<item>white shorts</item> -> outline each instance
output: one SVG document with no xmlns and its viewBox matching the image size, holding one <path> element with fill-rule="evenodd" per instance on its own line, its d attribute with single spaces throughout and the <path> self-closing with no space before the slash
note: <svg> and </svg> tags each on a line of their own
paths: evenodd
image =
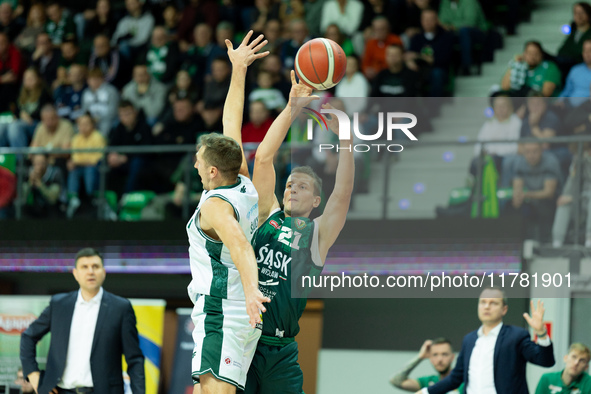
<svg viewBox="0 0 591 394">
<path fill-rule="evenodd" d="M 256 350 L 257 343 L 261 335 L 261 328 L 254 329 L 250 326 L 245 301 L 228 300 L 206 295 L 198 295 L 191 317 L 194 324 L 193 338 L 195 345 L 192 361 L 192 376 L 195 383 L 199 381 L 199 376 L 210 373 L 216 378 L 231 384 L 243 391 L 248 371 Z"/>
</svg>

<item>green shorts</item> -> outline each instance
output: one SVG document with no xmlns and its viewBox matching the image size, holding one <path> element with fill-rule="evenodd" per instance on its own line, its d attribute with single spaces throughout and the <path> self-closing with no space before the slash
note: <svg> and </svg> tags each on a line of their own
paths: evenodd
<svg viewBox="0 0 591 394">
<path fill-rule="evenodd" d="M 303 374 L 298 362 L 298 347 L 296 341 L 284 346 L 270 346 L 259 342 L 250 368 L 248 372 L 244 393 L 249 394 L 303 394 Z"/>
</svg>

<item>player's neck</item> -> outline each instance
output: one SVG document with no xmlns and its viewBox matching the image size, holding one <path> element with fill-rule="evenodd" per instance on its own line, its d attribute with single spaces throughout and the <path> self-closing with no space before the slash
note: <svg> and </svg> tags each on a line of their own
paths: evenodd
<svg viewBox="0 0 591 394">
<path fill-rule="evenodd" d="M 210 186 L 210 190 L 212 190 L 220 188 L 224 188 L 235 185 L 239 182 L 239 178 L 237 177 L 234 181 L 229 180 L 221 179 L 217 182 L 213 182 Z"/>
<path fill-rule="evenodd" d="M 575 377 L 567 373 L 566 368 L 562 371 L 561 378 L 563 382 L 566 386 L 570 385 L 571 383 L 577 379 L 577 377 Z"/>
</svg>

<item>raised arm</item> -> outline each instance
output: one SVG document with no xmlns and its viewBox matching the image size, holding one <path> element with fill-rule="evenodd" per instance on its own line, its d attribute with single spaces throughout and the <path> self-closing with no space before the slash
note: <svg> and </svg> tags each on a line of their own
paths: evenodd
<svg viewBox="0 0 591 394">
<path fill-rule="evenodd" d="M 337 238 L 345 223 L 353 189 L 355 173 L 352 140 L 340 140 L 339 159 L 336 174 L 335 186 L 328 200 L 323 214 L 319 219 L 319 249 L 321 260 L 324 262 L 329 249 L 333 245 Z M 339 131 L 338 121 L 336 115 L 331 115 L 327 122 L 330 130 L 338 135 Z M 329 104 L 324 104 L 323 109 L 333 109 Z"/>
<path fill-rule="evenodd" d="M 224 245 L 229 249 L 232 260 L 236 266 L 240 274 L 245 296 L 247 312 L 250 318 L 250 324 L 254 328 L 257 323 L 261 323 L 260 311 L 266 312 L 263 302 L 270 302 L 269 298 L 263 296 L 258 287 L 258 273 L 257 264 L 254 252 L 235 216 L 234 210 L 228 202 L 216 197 L 210 197 L 203 205 L 200 212 L 200 221 L 201 227 L 206 233 L 212 230 Z"/>
<path fill-rule="evenodd" d="M 237 141 L 241 147 L 243 158 L 240 173 L 245 176 L 249 176 L 246 158 L 242 147 L 241 132 L 243 116 L 245 96 L 245 85 L 246 73 L 248 66 L 254 62 L 254 60 L 267 56 L 270 52 L 256 53 L 260 50 L 267 44 L 267 40 L 262 41 L 263 35 L 261 34 L 249 44 L 248 43 L 253 33 L 252 29 L 247 34 L 238 48 L 234 49 L 231 41 L 227 39 L 225 41 L 228 51 L 228 55 L 232 64 L 232 72 L 230 85 L 224 106 L 222 122 L 223 122 L 223 134 Z"/>
<path fill-rule="evenodd" d="M 409 391 L 415 392 L 421 389 L 421 385 L 417 379 L 412 379 L 408 377 L 412 370 L 416 368 L 423 360 L 429 357 L 430 348 L 432 341 L 427 339 L 423 344 L 417 356 L 407 363 L 405 367 L 390 379 L 390 383 L 396 387 L 404 390 Z"/>
<path fill-rule="evenodd" d="M 317 97 L 311 95 L 312 89 L 300 83 L 296 83 L 295 73 L 292 69 L 291 74 L 292 87 L 290 93 L 290 97 L 286 107 L 274 121 L 268 131 L 256 152 L 253 174 L 253 183 L 259 195 L 259 225 L 262 225 L 272 211 L 279 206 L 275 193 L 275 188 L 276 178 L 273 163 L 276 152 L 278 151 L 286 136 L 293 119 L 299 114 L 304 106 Z"/>
</svg>

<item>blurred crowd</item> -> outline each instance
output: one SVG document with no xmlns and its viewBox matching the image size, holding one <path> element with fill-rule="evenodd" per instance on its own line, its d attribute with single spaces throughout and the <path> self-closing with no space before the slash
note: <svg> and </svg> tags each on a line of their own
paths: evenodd
<svg viewBox="0 0 591 394">
<path fill-rule="evenodd" d="M 323 101 L 332 97 L 360 97 L 359 101 L 348 101 L 360 112 L 366 109 L 363 97 L 453 97 L 455 78 L 480 74 L 482 62 L 492 61 L 496 50 L 502 47 L 505 35 L 514 35 L 529 16 L 534 0 L 321 0 L 309 1 L 253 0 L 122 0 L 56 1 L 12 0 L 0 2 L 0 147 L 96 148 L 138 145 L 175 145 L 194 144 L 202 133 L 221 132 L 221 117 L 231 73 L 224 39 L 238 43 L 249 29 L 265 34 L 270 55 L 255 64 L 248 74 L 243 135 L 244 143 L 260 143 L 274 118 L 287 102 L 290 86 L 289 73 L 300 45 L 315 37 L 327 37 L 339 43 L 347 55 L 346 75 L 336 88 L 319 93 Z M 575 3 L 570 31 L 557 55 L 546 53 L 539 42 L 527 42 L 523 54 L 515 54 L 493 95 L 495 115 L 479 134 L 484 138 L 532 136 L 539 137 L 579 132 L 590 120 L 578 113 L 588 107 L 591 65 L 591 5 Z M 195 173 L 186 175 L 190 161 L 184 153 L 148 154 L 113 153 L 41 154 L 26 157 L 29 170 L 22 193 L 24 214 L 33 217 L 74 217 L 83 213 L 86 205 L 95 215 L 101 163 L 107 164 L 106 187 L 115 202 L 104 215 L 115 220 L 121 195 L 139 190 L 167 196 L 156 216 L 180 214 L 180 206 L 188 196 L 194 205 L 202 188 Z M 500 160 L 508 155 L 523 155 L 526 149 L 499 145 L 499 151 L 490 150 L 499 173 L 522 174 L 508 164 L 520 162 L 514 158 Z M 541 149 L 556 159 L 562 179 L 557 185 L 554 195 L 567 177 L 572 156 L 567 147 L 543 145 Z M 14 187 L 4 187 L 0 193 L 0 217 L 14 217 Z M 320 174 L 330 177 L 333 164 L 316 160 L 313 164 Z M 279 156 L 279 178 L 289 171 L 289 154 Z M 562 97 L 551 104 L 542 97 Z M 367 175 L 372 162 L 361 167 Z"/>
</svg>

